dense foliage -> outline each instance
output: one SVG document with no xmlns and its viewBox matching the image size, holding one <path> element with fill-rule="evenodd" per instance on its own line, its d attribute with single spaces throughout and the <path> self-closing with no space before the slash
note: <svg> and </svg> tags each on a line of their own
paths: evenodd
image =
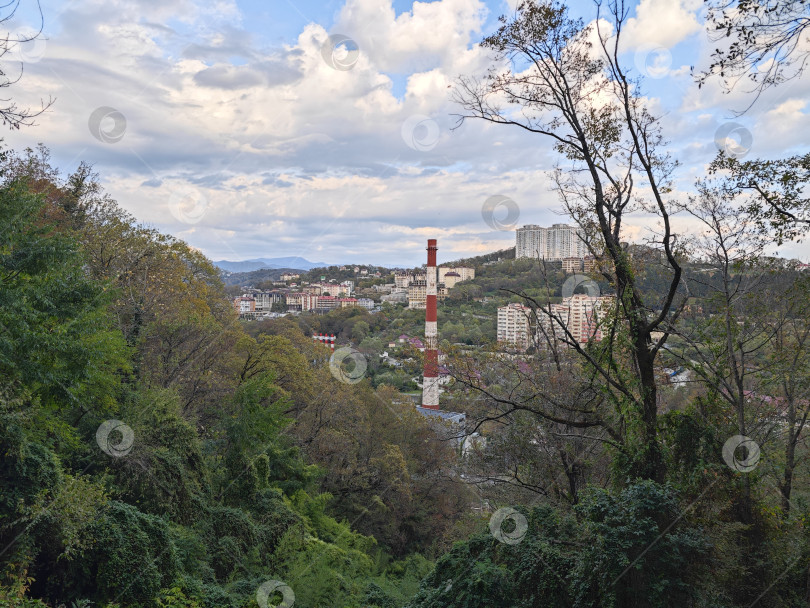
<svg viewBox="0 0 810 608">
<path fill-rule="evenodd" d="M 329 353 L 293 324 L 280 324 L 254 336 L 246 334 L 229 304 L 214 266 L 184 243 L 137 224 L 101 191 L 92 172 L 84 166 L 64 180 L 50 167 L 46 150 L 6 155 L 0 192 L 0 369 L 3 380 L 0 395 L 0 603 L 25 606 L 33 596 L 54 605 L 253 606 L 263 582 L 281 580 L 294 591 L 296 606 L 401 606 L 431 566 L 424 556 L 436 554 L 466 511 L 465 494 L 447 480 L 454 453 L 422 418 L 384 389 L 339 383 L 329 372 Z"/>
</svg>

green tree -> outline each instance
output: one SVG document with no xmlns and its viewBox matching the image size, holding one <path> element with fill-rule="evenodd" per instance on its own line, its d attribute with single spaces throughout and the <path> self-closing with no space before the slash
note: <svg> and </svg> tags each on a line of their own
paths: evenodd
<svg viewBox="0 0 810 608">
<path fill-rule="evenodd" d="M 600 18 L 588 26 L 570 16 L 567 6 L 554 0 L 528 1 L 519 4 L 513 18 L 504 18 L 496 33 L 484 39 L 482 46 L 495 52 L 495 61 L 485 81 L 470 77 L 459 78 L 454 97 L 462 112 L 461 120 L 480 119 L 496 124 L 513 126 L 549 139 L 567 166 L 555 172 L 555 185 L 566 211 L 582 229 L 589 253 L 605 268 L 604 276 L 616 293 L 611 329 L 604 329 L 610 338 L 596 356 L 569 336 L 567 341 L 597 374 L 617 415 L 633 414 L 625 440 L 633 452 L 628 464 L 631 476 L 664 481 L 665 466 L 658 434 L 658 385 L 655 372 L 658 356 L 667 336 L 666 327 L 678 318 L 685 301 L 679 297 L 682 275 L 677 241 L 669 218 L 675 207 L 667 197 L 672 185 L 671 174 L 676 165 L 666 151 L 659 118 L 650 113 L 639 84 L 619 61 L 623 26 L 628 15 L 624 4 L 617 0 L 597 4 Z M 620 241 L 621 227 L 628 213 L 641 208 L 656 215 L 661 224 L 657 250 L 668 277 L 666 290 L 648 302 L 643 298 L 636 269 Z M 547 303 L 534 301 L 532 305 L 549 315 Z M 658 328 L 665 329 L 661 337 L 652 338 Z M 635 187 L 643 181 L 646 186 L 643 193 Z"/>
</svg>

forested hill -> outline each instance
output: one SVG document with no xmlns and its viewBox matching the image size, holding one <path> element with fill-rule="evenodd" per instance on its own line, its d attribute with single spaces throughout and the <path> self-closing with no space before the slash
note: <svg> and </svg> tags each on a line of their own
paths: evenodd
<svg viewBox="0 0 810 608">
<path fill-rule="evenodd" d="M 212 263 L 180 240 L 140 225 L 103 193 L 87 165 L 65 178 L 49 165 L 45 150 L 5 157 L 0 197 L 0 437 L 0 606 L 255 606 L 265 582 L 281 581 L 294 593 L 296 606 L 400 606 L 414 594 L 434 559 L 464 528 L 469 496 L 449 475 L 455 452 L 389 388 L 339 382 L 329 370 L 329 351 L 283 320 L 254 338 L 243 332 Z M 270 605 L 284 597 L 271 591 Z"/>
</svg>

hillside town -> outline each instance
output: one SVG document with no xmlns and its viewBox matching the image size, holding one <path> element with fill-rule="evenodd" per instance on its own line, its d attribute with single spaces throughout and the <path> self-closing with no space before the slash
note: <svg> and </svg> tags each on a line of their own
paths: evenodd
<svg viewBox="0 0 810 608">
<path fill-rule="evenodd" d="M 240 318 L 250 320 L 278 317 L 305 312 L 324 314 L 339 308 L 358 307 L 374 312 L 381 310 L 382 304 L 403 305 L 410 309 L 425 310 L 427 301 L 428 283 L 427 270 L 378 269 L 371 272 L 366 268 L 341 266 L 338 271 L 352 271 L 357 278 L 353 280 L 327 279 L 323 274 L 320 281 L 301 281 L 301 274 L 284 272 L 274 284 L 275 288 L 266 290 L 245 286 L 242 294 L 233 299 L 233 305 Z M 605 314 L 610 297 L 587 294 L 572 294 L 551 305 L 551 312 L 558 321 L 553 323 L 550 317 L 520 303 L 509 303 L 497 309 L 497 343 L 511 350 L 522 352 L 547 345 L 549 333 L 564 331 L 566 339 L 570 338 L 584 344 L 590 340 L 600 341 L 599 316 Z M 558 223 L 547 228 L 532 224 L 515 229 L 515 259 L 533 259 L 556 264 L 565 275 L 594 272 L 596 266 L 593 257 L 588 255 L 582 232 L 578 227 Z M 448 265 L 436 267 L 436 301 L 442 303 L 457 285 L 476 279 L 475 267 Z M 357 282 L 393 277 L 393 282 L 373 284 L 362 290 L 366 295 L 357 298 Z"/>
</svg>

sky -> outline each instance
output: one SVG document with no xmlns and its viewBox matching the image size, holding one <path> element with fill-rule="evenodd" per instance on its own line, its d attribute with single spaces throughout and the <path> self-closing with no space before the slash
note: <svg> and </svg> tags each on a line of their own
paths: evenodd
<svg viewBox="0 0 810 608">
<path fill-rule="evenodd" d="M 450 93 L 457 76 L 483 74 L 492 63 L 492 54 L 477 43 L 496 29 L 498 16 L 513 12 L 515 0 L 442 0 L 431 2 L 396 0 L 42 0 L 42 39 L 20 45 L 4 66 L 12 75 L 24 65 L 23 77 L 5 92 L 21 105 L 38 106 L 41 98 L 55 98 L 54 105 L 31 126 L 2 134 L 5 143 L 16 150 L 44 142 L 61 171 L 72 172 L 82 160 L 93 164 L 107 192 L 141 222 L 177 236 L 216 261 L 299 255 L 315 262 L 414 266 L 424 262 L 426 238 L 438 238 L 440 262 L 514 246 L 514 225 L 565 223 L 549 174 L 557 158 L 549 140 L 512 128 L 468 120 L 458 128 Z M 810 79 L 795 80 L 769 92 L 743 117 L 734 118 L 752 99 L 741 90 L 726 95 L 714 81 L 699 90 L 690 75 L 690 65 L 704 65 L 712 47 L 707 35 L 701 0 L 643 0 L 633 4 L 625 32 L 624 64 L 645 77 L 644 90 L 651 108 L 661 115 L 673 157 L 682 164 L 676 179 L 676 195 L 686 196 L 722 144 L 736 146 L 743 159 L 778 156 L 808 151 Z M 7 26 L 12 38 L 40 26 L 35 1 L 23 5 Z M 794 243 L 780 248 L 780 254 L 809 261 L 810 246 Z M 640 215 L 627 231 L 629 240 L 644 238 L 652 224 Z M 588 22 L 597 16 L 592 2 L 577 0 L 571 10 Z M 513 201 L 495 207 L 495 221 L 486 221 L 482 210 L 502 200 Z M 688 230 L 687 218 L 676 218 L 676 228 Z"/>
</svg>

